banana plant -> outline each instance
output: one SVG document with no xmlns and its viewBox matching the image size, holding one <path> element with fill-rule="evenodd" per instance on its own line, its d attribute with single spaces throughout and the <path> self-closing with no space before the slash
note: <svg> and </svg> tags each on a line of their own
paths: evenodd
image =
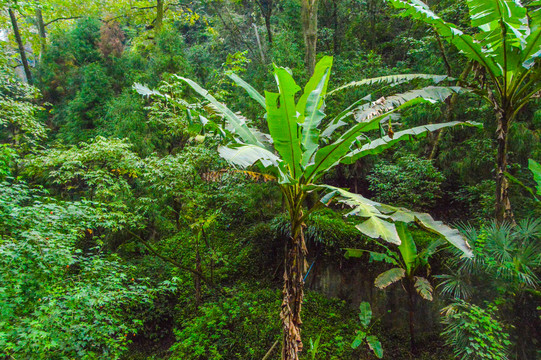
<svg viewBox="0 0 541 360">
<path fill-rule="evenodd" d="M 505 175 L 508 159 L 507 148 L 510 123 L 515 119 L 520 110 L 534 98 L 539 97 L 541 89 L 541 72 L 539 64 L 541 53 L 541 0 L 532 1 L 526 7 L 516 0 L 467 0 L 472 27 L 477 28 L 479 32 L 472 36 L 459 29 L 456 25 L 446 22 L 429 9 L 427 5 L 419 0 L 388 0 L 395 8 L 404 9 L 403 15 L 422 21 L 432 27 L 438 34 L 456 47 L 464 55 L 474 62 L 481 71 L 477 71 L 478 77 L 467 86 L 488 102 L 495 110 L 497 149 L 496 200 L 495 209 L 497 222 L 514 221 L 508 193 L 508 181 Z"/>
<path fill-rule="evenodd" d="M 431 131 L 459 125 L 476 126 L 468 122 L 453 122 L 421 126 L 395 132 L 389 128 L 398 111 L 423 103 L 434 103 L 463 90 L 456 87 L 432 86 L 372 101 L 368 97 L 357 101 L 329 121 L 325 118 L 325 100 L 333 59 L 327 55 L 316 64 L 313 75 L 305 86 L 303 92 L 297 100 L 297 95 L 301 88 L 297 85 L 288 69 L 274 65 L 274 75 L 278 92 L 265 92 L 264 96 L 236 75 L 230 74 L 231 79 L 246 90 L 249 96 L 259 104 L 264 112 L 269 134 L 265 134 L 248 126 L 248 120 L 218 101 L 206 90 L 191 80 L 178 76 L 211 104 L 214 114 L 218 114 L 229 124 L 230 144 L 220 146 L 218 150 L 221 156 L 234 166 L 244 168 L 255 165 L 276 178 L 286 201 L 286 206 L 289 217 L 290 237 L 286 242 L 283 295 L 281 314 L 283 333 L 282 359 L 297 360 L 303 347 L 301 339 L 301 310 L 304 293 L 303 275 L 307 269 L 305 259 L 308 254 L 303 233 L 304 221 L 313 208 L 305 208 L 305 199 L 309 193 L 332 192 L 336 190 L 315 185 L 320 178 L 339 163 L 352 163 L 366 155 L 377 154 L 401 141 L 424 136 Z M 388 233 L 378 234 L 379 230 L 390 232 L 393 225 L 392 220 L 375 217 L 374 223 L 385 222 L 388 228 L 372 228 L 372 233 L 385 239 L 389 238 Z M 399 75 L 391 78 L 381 78 L 367 83 L 401 82 Z M 461 237 L 458 243 L 467 251 L 467 245 Z M 382 136 L 387 123 L 387 135 Z M 393 241 L 400 241 L 397 234 Z"/>
<path fill-rule="evenodd" d="M 368 302 L 361 302 L 359 309 L 359 317 L 361 324 L 360 330 L 356 330 L 356 336 L 354 340 L 351 345 L 352 349 L 357 349 L 360 345 L 365 344 L 374 354 L 380 360 L 383 356 L 383 348 L 381 343 L 377 336 L 372 333 L 372 329 L 379 319 L 373 319 L 373 315 L 371 307 Z"/>
<path fill-rule="evenodd" d="M 378 289 L 383 289 L 400 280 L 408 296 L 409 314 L 410 346 L 412 352 L 415 352 L 415 336 L 414 317 L 416 309 L 417 299 L 417 295 L 428 301 L 433 301 L 433 288 L 428 279 L 424 276 L 420 276 L 420 272 L 429 268 L 428 260 L 444 242 L 440 239 L 433 241 L 423 250 L 419 252 L 412 235 L 404 222 L 396 222 L 395 225 L 401 242 L 396 251 L 377 241 L 376 243 L 383 248 L 384 252 L 378 252 L 356 249 L 346 249 L 345 258 L 356 257 L 361 257 L 364 253 L 368 253 L 370 257 L 370 262 L 375 261 L 381 261 L 394 265 L 394 267 L 382 273 L 376 277 L 374 284 Z"/>
<path fill-rule="evenodd" d="M 506 172 L 505 174 L 508 178 L 508 179 L 517 184 L 530 193 L 533 198 L 537 203 L 541 202 L 541 164 L 532 159 L 528 159 L 528 168 L 533 175 L 533 179 L 536 184 L 535 188 L 530 187 L 526 185 L 518 179 L 514 177 L 510 174 Z"/>
</svg>

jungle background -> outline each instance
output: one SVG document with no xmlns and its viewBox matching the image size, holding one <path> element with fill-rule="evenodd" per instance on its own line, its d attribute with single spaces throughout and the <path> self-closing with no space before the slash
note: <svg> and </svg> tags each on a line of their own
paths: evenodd
<svg viewBox="0 0 541 360">
<path fill-rule="evenodd" d="M 265 131 L 266 122 L 255 101 L 226 74 L 236 73 L 259 91 L 274 89 L 273 64 L 288 67 L 299 84 L 306 84 L 313 70 L 312 60 L 333 56 L 329 90 L 362 79 L 398 74 L 438 74 L 459 80 L 484 76 L 457 48 L 443 39 L 431 26 L 401 15 L 401 10 L 382 0 L 227 0 L 1 1 L 0 29 L 0 358 L 18 359 L 280 359 L 283 247 L 289 232 L 284 200 L 276 180 L 254 168 L 241 170 L 232 166 L 219 156 L 220 135 L 191 116 L 190 108 L 204 109 L 219 126 L 224 120 L 177 75 L 196 81 L 223 103 L 252 120 L 252 126 Z M 401 283 L 376 287 L 373 282 L 391 266 L 390 261 L 370 254 L 381 250 L 381 242 L 361 234 L 347 217 L 348 207 L 336 204 L 311 213 L 304 223 L 308 250 L 302 332 L 304 347 L 300 359 L 372 359 L 379 355 L 361 334 L 376 335 L 385 359 L 538 359 L 541 338 L 539 276 L 541 223 L 538 193 L 541 113 L 537 97 L 523 107 L 509 127 L 507 176 L 513 220 L 495 223 L 497 131 L 493 106 L 472 92 L 464 92 L 436 103 L 423 104 L 405 110 L 395 128 L 453 120 L 480 122 L 482 127 L 454 127 L 437 131 L 327 172 L 323 181 L 377 201 L 431 214 L 435 218 L 460 229 L 472 247 L 474 258 L 465 258 L 455 248 L 437 243 L 437 237 L 412 225 L 410 230 L 419 250 L 417 275 L 427 279 L 430 295 L 416 296 L 414 310 Z M 335 114 L 353 101 L 374 93 L 374 99 L 409 88 L 398 81 L 390 86 L 375 84 L 335 93 L 326 99 L 325 114 Z M 427 3 L 438 15 L 474 34 L 466 1 L 437 0 Z M 350 248 L 366 250 L 360 257 L 344 256 Z M 307 2 L 315 6 L 315 20 L 306 15 Z M 385 256 L 398 255 L 396 247 L 386 244 Z M 415 86 L 430 85 L 429 79 L 414 79 Z M 539 84 L 539 72 L 531 77 Z"/>
</svg>

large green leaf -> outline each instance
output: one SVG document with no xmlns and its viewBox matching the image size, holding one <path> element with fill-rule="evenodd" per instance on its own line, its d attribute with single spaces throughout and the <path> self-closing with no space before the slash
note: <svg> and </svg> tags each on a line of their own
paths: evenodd
<svg viewBox="0 0 541 360">
<path fill-rule="evenodd" d="M 469 90 L 458 86 L 428 86 L 423 88 L 411 90 L 404 93 L 397 94 L 371 101 L 371 95 L 366 96 L 356 101 L 338 115 L 328 124 L 327 128 L 323 131 L 322 136 L 329 137 L 338 128 L 346 124 L 343 120 L 352 115 L 357 122 L 365 122 L 375 116 L 391 110 L 409 101 L 417 98 L 421 98 L 425 101 L 433 103 L 433 102 L 442 101 L 454 94 L 469 92 Z"/>
<path fill-rule="evenodd" d="M 502 69 L 505 76 L 519 67 L 523 68 L 520 53 L 526 45 L 526 39 L 530 32 L 528 25 L 527 11 L 517 0 L 468 0 L 468 4 L 472 26 L 480 28 L 481 32 L 476 35 L 477 40 L 483 45 L 488 55 L 492 56 L 495 61 Z"/>
<path fill-rule="evenodd" d="M 367 336 L 366 340 L 370 349 L 372 350 L 377 358 L 380 359 L 383 357 L 383 350 L 382 345 L 378 338 L 374 335 L 369 335 L 371 336 Z"/>
<path fill-rule="evenodd" d="M 326 93 L 332 67 L 333 59 L 331 56 L 324 56 L 316 65 L 312 76 L 306 85 L 303 93 L 296 105 L 297 111 L 299 114 L 299 123 L 304 122 L 305 112 L 307 109 L 307 102 L 310 95 L 320 84 L 321 80 L 325 77 L 324 83 L 318 96 L 318 101 L 315 105 L 315 108 L 320 108 L 323 103 L 323 99 Z"/>
<path fill-rule="evenodd" d="M 286 69 L 275 66 L 274 74 L 279 90 L 278 94 L 275 93 L 265 92 L 267 115 L 267 120 L 269 131 L 274 143 L 274 147 L 278 152 L 288 168 L 292 178 L 296 180 L 301 176 L 301 167 L 300 167 L 302 156 L 299 132 L 299 127 L 297 121 L 297 112 L 295 106 L 295 95 L 300 89 L 293 79 L 291 75 Z"/>
<path fill-rule="evenodd" d="M 349 248 L 345 248 L 346 253 L 344 255 L 345 259 L 353 258 L 357 258 L 361 257 L 364 253 L 368 253 L 370 256 L 370 262 L 375 261 L 381 261 L 395 265 L 399 265 L 397 260 L 393 257 L 396 255 L 392 252 L 389 252 L 392 256 L 384 253 L 374 252 L 366 250 Z"/>
<path fill-rule="evenodd" d="M 412 272 L 414 271 L 418 255 L 416 245 L 411 234 L 408 229 L 406 224 L 402 222 L 396 222 L 395 225 L 398 233 L 402 243 L 398 247 L 402 257 L 403 262 L 406 267 L 407 276 L 411 276 Z"/>
<path fill-rule="evenodd" d="M 375 101 L 361 105 L 351 110 L 350 109 L 350 114 L 354 115 L 356 122 L 364 122 L 377 115 L 381 114 L 397 107 L 411 100 L 422 98 L 424 101 L 432 103 L 443 101 L 453 94 L 460 94 L 470 91 L 461 87 L 453 86 L 448 87 L 434 86 L 428 86 L 423 88 L 411 90 L 404 93 L 397 94 L 387 97 L 383 97 Z"/>
<path fill-rule="evenodd" d="M 479 37 L 482 44 L 491 50 L 495 50 L 502 47 L 504 42 L 502 38 L 502 25 L 506 29 L 505 33 L 506 35 L 505 42 L 507 46 L 513 46 L 522 49 L 524 46 L 526 37 L 529 33 L 527 13 L 526 9 L 517 0 L 467 0 L 472 27 L 478 27 L 482 32 Z"/>
<path fill-rule="evenodd" d="M 469 35 L 459 29 L 453 24 L 446 22 L 430 10 L 428 6 L 423 2 L 419 0 L 389 0 L 392 5 L 396 8 L 405 10 L 402 15 L 411 17 L 415 19 L 420 20 L 431 26 L 447 41 L 453 44 L 469 58 L 481 64 L 487 69 L 494 80 L 502 74 L 502 70 L 489 55 L 487 55 L 481 44 L 477 42 Z"/>
<path fill-rule="evenodd" d="M 384 219 L 383 219 L 378 215 L 374 215 L 367 218 L 367 219 L 356 225 L 356 228 L 364 234 L 372 238 L 377 239 L 381 238 L 382 240 L 399 245 L 401 241 L 396 229 L 395 224 Z"/>
<path fill-rule="evenodd" d="M 342 118 L 350 114 L 358 113 L 356 116 L 359 123 L 353 126 L 334 142 L 316 151 L 314 164 L 307 167 L 305 177 L 311 181 L 315 181 L 321 174 L 326 172 L 330 168 L 343 161 L 345 156 L 347 158 L 360 154 L 354 159 L 345 159 L 350 163 L 364 155 L 360 149 L 351 152 L 350 148 L 364 132 L 379 129 L 381 121 L 387 119 L 393 113 L 407 108 L 420 103 L 440 101 L 454 93 L 458 93 L 465 90 L 459 87 L 429 87 L 412 91 L 402 94 L 395 95 L 385 99 L 381 99 L 372 104 L 364 105 L 356 109 L 344 114 Z M 407 135 L 419 134 L 428 131 L 434 131 L 430 128 L 441 126 L 440 127 L 452 126 L 460 123 L 453 123 L 429 125 L 423 129 L 419 128 L 412 129 Z M 389 139 L 387 147 L 382 146 L 382 150 L 393 145 L 396 141 Z M 397 135 L 405 135 L 398 140 L 404 140 L 406 134 L 402 132 Z M 339 122 L 331 126 L 340 126 Z M 327 128 L 324 133 L 328 132 Z"/>
<path fill-rule="evenodd" d="M 277 167 L 280 160 L 276 155 L 264 148 L 254 145 L 241 145 L 241 146 L 233 148 L 221 146 L 218 149 L 220 156 L 232 164 L 245 168 L 253 165 L 259 161 L 264 167 L 273 166 Z"/>
<path fill-rule="evenodd" d="M 425 299 L 431 301 L 433 300 L 433 288 L 429 281 L 425 278 L 423 277 L 415 276 L 414 280 L 415 278 L 414 286 L 419 295 Z"/>
<path fill-rule="evenodd" d="M 361 302 L 359 308 L 360 312 L 359 313 L 359 318 L 363 327 L 367 328 L 369 325 L 372 319 L 372 312 L 370 304 L 367 302 Z"/>
<path fill-rule="evenodd" d="M 534 1 L 527 5 L 529 21 L 530 33 L 526 39 L 526 48 L 522 52 L 522 56 L 523 66 L 528 69 L 530 69 L 538 58 L 541 56 L 541 1 Z"/>
<path fill-rule="evenodd" d="M 392 284 L 400 280 L 406 276 L 406 271 L 402 268 L 393 268 L 380 274 L 375 280 L 374 285 L 380 289 L 383 289 Z"/>
<path fill-rule="evenodd" d="M 175 75 L 179 79 L 187 83 L 199 94 L 212 104 L 216 110 L 220 112 L 226 119 L 233 128 L 234 131 L 245 143 L 264 147 L 257 137 L 246 124 L 245 120 L 235 114 L 235 113 L 213 97 L 209 92 L 190 79 Z"/>
<path fill-rule="evenodd" d="M 366 332 L 362 331 L 357 331 L 357 334 L 354 340 L 351 345 L 352 348 L 355 349 L 359 347 L 362 344 L 366 337 Z"/>
<path fill-rule="evenodd" d="M 534 180 L 536 183 L 536 192 L 539 197 L 541 194 L 541 164 L 532 159 L 528 159 L 528 166 L 529 170 L 533 173 Z"/>
<path fill-rule="evenodd" d="M 530 69 L 541 55 L 541 27 L 534 31 L 530 33 L 530 34 L 526 39 L 526 48 L 521 52 L 521 56 L 522 66 L 527 69 Z"/>
<path fill-rule="evenodd" d="M 365 86 L 384 83 L 396 84 L 411 81 L 417 79 L 428 79 L 432 81 L 437 84 L 445 80 L 452 80 L 454 79 L 444 75 L 424 74 L 399 74 L 395 75 L 390 75 L 351 82 L 345 85 L 339 87 L 329 92 L 328 95 L 332 95 L 336 92 L 344 90 L 353 87 Z"/>
<path fill-rule="evenodd" d="M 321 148 L 316 152 L 314 164 L 309 165 L 306 169 L 305 177 L 308 181 L 312 182 L 328 170 L 341 162 L 342 158 L 350 152 L 350 147 L 356 142 L 357 138 L 365 132 L 378 129 L 382 120 L 387 119 L 389 115 L 393 113 L 414 105 L 429 101 L 419 97 L 408 101 L 393 109 L 380 115 L 376 115 L 365 122 L 361 122 L 351 127 L 334 142 L 326 146 Z"/>
<path fill-rule="evenodd" d="M 325 116 L 322 110 L 324 92 L 327 85 L 330 73 L 330 69 L 327 69 L 321 78 L 319 83 L 309 94 L 306 101 L 305 117 L 301 124 L 302 132 L 302 136 L 301 143 L 303 151 L 302 160 L 302 165 L 305 167 L 311 162 L 312 156 L 318 147 L 319 139 L 319 132 L 318 127 Z"/>
<path fill-rule="evenodd" d="M 327 185 L 312 185 L 310 189 L 318 189 L 330 191 L 325 197 L 326 205 L 335 197 L 338 201 L 347 205 L 354 207 L 354 210 L 347 215 L 365 214 L 359 217 L 363 218 L 367 217 L 368 210 L 374 209 L 374 216 L 378 216 L 383 221 L 382 215 L 386 215 L 386 221 L 393 222 L 415 223 L 423 228 L 440 236 L 463 252 L 465 256 L 470 257 L 473 255 L 470 247 L 466 240 L 458 230 L 451 228 L 439 221 L 434 220 L 429 214 L 416 212 L 406 209 L 378 203 L 374 201 L 364 198 L 362 195 L 349 192 L 343 189 Z"/>
<path fill-rule="evenodd" d="M 428 132 L 432 132 L 444 128 L 457 126 L 461 125 L 466 126 L 482 127 L 482 124 L 468 121 L 464 122 L 454 121 L 453 122 L 425 125 L 412 128 L 401 131 L 395 133 L 392 138 L 388 135 L 381 138 L 376 139 L 365 144 L 361 147 L 346 154 L 341 161 L 346 164 L 351 164 L 360 158 L 364 157 L 364 156 L 377 154 L 393 146 L 397 143 L 406 140 L 412 140 L 413 137 L 421 137 L 426 136 Z"/>
<path fill-rule="evenodd" d="M 241 78 L 236 74 L 230 71 L 227 75 L 238 85 L 244 88 L 250 97 L 259 103 L 264 109 L 266 108 L 265 99 L 262 95 L 249 84 Z"/>
</svg>

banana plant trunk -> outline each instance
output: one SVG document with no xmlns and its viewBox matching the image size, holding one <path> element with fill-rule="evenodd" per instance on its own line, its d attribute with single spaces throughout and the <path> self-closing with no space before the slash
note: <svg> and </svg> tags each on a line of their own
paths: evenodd
<svg viewBox="0 0 541 360">
<path fill-rule="evenodd" d="M 291 235 L 287 242 L 285 252 L 283 299 L 280 316 L 282 321 L 283 335 L 282 360 L 299 360 L 299 353 L 303 348 L 301 337 L 301 311 L 304 294 L 304 281 L 303 277 L 305 269 L 305 259 L 307 251 L 304 239 L 302 219 L 302 211 L 296 212 L 293 210 L 294 214 L 291 214 Z"/>
<path fill-rule="evenodd" d="M 496 199 L 495 210 L 496 220 L 499 224 L 505 221 L 514 223 L 514 218 L 509 197 L 509 185 L 508 180 L 504 173 L 507 171 L 508 153 L 508 139 L 510 118 L 504 110 L 497 110 L 497 128 L 496 132 L 497 140 L 497 163 L 496 186 Z"/>
</svg>

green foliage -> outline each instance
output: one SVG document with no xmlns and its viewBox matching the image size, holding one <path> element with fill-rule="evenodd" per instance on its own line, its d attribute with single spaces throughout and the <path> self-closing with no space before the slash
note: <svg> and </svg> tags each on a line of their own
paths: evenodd
<svg viewBox="0 0 541 360">
<path fill-rule="evenodd" d="M 198 359 L 202 358 L 223 359 L 241 358 L 246 359 L 258 359 L 263 357 L 279 334 L 279 325 L 277 321 L 279 305 L 279 295 L 274 291 L 263 289 L 244 289 L 238 290 L 230 289 L 228 298 L 215 302 L 205 303 L 200 309 L 200 315 L 182 324 L 182 328 L 176 331 L 177 343 L 171 347 L 172 359 Z"/>
<path fill-rule="evenodd" d="M 0 182 L 0 282 L 0 316 L 0 358 L 166 359 L 178 333 L 176 358 L 261 358 L 280 337 L 278 280 L 282 279 L 284 243 L 292 235 L 291 217 L 276 214 L 289 208 L 288 197 L 279 197 L 284 186 L 300 190 L 298 229 L 303 230 L 308 249 L 319 254 L 307 281 L 327 281 L 326 266 L 340 270 L 340 283 L 331 276 L 329 285 L 347 298 L 368 295 L 375 309 L 385 312 L 384 298 L 401 314 L 403 302 L 361 286 L 350 295 L 350 262 L 339 261 L 344 248 L 363 248 L 359 271 L 376 278 L 379 286 L 401 281 L 414 296 L 432 297 L 431 276 L 443 272 L 441 291 L 485 310 L 484 301 L 502 300 L 491 319 L 515 325 L 504 329 L 513 343 L 508 347 L 517 360 L 535 359 L 539 276 L 538 237 L 535 221 L 519 222 L 523 214 L 536 218 L 541 209 L 525 188 L 512 185 L 509 192 L 519 226 L 496 232 L 490 224 L 495 198 L 494 164 L 497 148 L 495 105 L 507 94 L 516 115 L 509 127 L 509 165 L 504 171 L 535 193 L 527 158 L 539 160 L 539 28 L 539 2 L 471 0 L 431 2 L 440 19 L 418 1 L 393 0 L 403 11 L 376 0 L 318 1 L 317 51 L 322 63 L 312 80 L 307 78 L 303 58 L 303 39 L 299 0 L 164 2 L 163 24 L 156 25 L 156 1 L 46 1 L 38 2 L 2 1 L 2 11 L 14 9 L 37 89 L 17 79 L 22 67 L 8 16 L 0 16 L 0 26 L 7 31 L 7 40 L 0 43 Z M 302 336 L 306 339 L 302 358 L 335 359 L 374 358 L 373 351 L 350 348 L 360 321 L 349 303 L 307 291 L 303 304 Z M 436 315 L 433 306 L 424 306 L 417 314 L 426 316 L 415 356 L 410 354 L 401 321 L 371 328 L 386 347 L 386 357 L 430 359 L 451 357 L 428 322 Z M 429 217 L 382 205 L 379 201 L 427 211 L 452 224 L 459 220 L 486 225 L 474 235 L 466 234 L 471 250 L 456 233 Z M 305 186 L 320 182 L 351 190 L 363 197 L 342 196 L 342 201 L 322 210 L 319 197 L 336 189 Z M 421 254 L 436 240 L 433 231 L 447 237 L 462 249 L 429 258 Z M 215 285 L 202 284 L 200 302 L 194 302 L 194 273 L 198 260 L 203 275 Z M 413 242 L 399 235 L 402 220 L 430 228 L 433 234 L 410 226 Z M 486 125 L 484 133 L 447 125 L 475 120 Z M 401 243 L 400 247 L 387 244 L 378 253 L 373 240 L 359 231 Z M 173 73 L 201 84 L 202 102 L 193 100 L 198 93 Z M 36 34 L 39 7 L 46 27 L 45 39 Z M 419 27 L 400 15 L 401 11 L 430 24 Z M 454 78 L 466 70 L 471 58 L 478 61 L 460 83 Z M 239 161 L 229 170 L 217 150 Z M 400 142 L 404 145 L 397 152 L 381 153 Z M 509 14 L 497 12 L 496 4 L 508 6 Z M 241 168 L 258 165 L 260 174 Z M 300 90 L 292 79 L 309 84 Z M 331 78 L 328 56 L 334 58 Z M 251 143 L 239 136 L 245 129 Z M 274 88 L 275 95 L 257 91 Z M 214 106 L 205 89 L 214 94 Z M 270 358 L 280 357 L 276 347 Z M 476 255 L 463 260 L 464 252 Z M 470 38 L 473 49 L 464 48 Z"/>
<path fill-rule="evenodd" d="M 47 133 L 46 128 L 42 122 L 38 117 L 38 112 L 43 109 L 36 103 L 40 97 L 40 93 L 38 89 L 17 79 L 15 74 L 9 63 L 4 49 L 0 50 L 0 141 L 10 143 L 16 146 L 18 151 L 28 150 L 28 146 L 46 138 Z"/>
<path fill-rule="evenodd" d="M 455 258 L 452 262 L 454 274 L 440 276 L 443 280 L 440 285 L 442 293 L 461 299 L 470 299 L 475 291 L 488 292 L 485 296 L 489 294 L 496 296 L 500 294 L 512 294 L 528 289 L 537 287 L 540 281 L 535 269 L 540 266 L 539 247 L 538 240 L 540 236 L 541 221 L 531 219 L 521 221 L 514 227 L 507 224 L 498 225 L 493 224 L 482 227 L 480 231 L 470 226 L 463 226 L 462 228 L 472 246 L 474 254 L 474 258 Z M 484 281 L 488 275 L 491 281 Z"/>
<path fill-rule="evenodd" d="M 432 300 L 433 289 L 429 282 L 426 278 L 419 276 L 419 273 L 425 270 L 428 274 L 430 271 L 429 259 L 436 253 L 438 247 L 442 245 L 442 241 L 438 239 L 431 242 L 422 250 L 418 249 L 411 232 L 409 231 L 404 223 L 396 223 L 397 231 L 401 241 L 397 251 L 389 248 L 385 245 L 378 242 L 377 244 L 385 251 L 381 253 L 372 251 L 353 249 L 346 249 L 345 258 L 356 257 L 360 257 L 367 253 L 369 254 L 369 261 L 382 261 L 397 266 L 378 275 L 374 282 L 375 287 L 383 289 L 396 282 L 402 280 L 404 283 L 404 288 L 409 292 L 415 290 L 423 298 L 430 301 Z"/>
<path fill-rule="evenodd" d="M 12 172 L 13 164 L 17 158 L 16 153 L 10 145 L 6 144 L 2 144 L 4 145 L 0 145 L 0 181 L 4 181 L 6 177 L 11 176 Z"/>
<path fill-rule="evenodd" d="M 83 252 L 75 244 L 84 237 L 91 237 L 99 229 L 118 227 L 120 218 L 101 205 L 89 202 L 59 202 L 27 187 L 24 183 L 1 183 L 0 188 L 0 214 L 3 220 L 0 229 L 2 236 L 0 242 L 0 299 L 3 305 L 0 312 L 0 347 L 2 356 L 44 359 L 61 359 L 68 358 L 97 359 L 105 357 L 116 360 L 125 351 L 132 335 L 136 333 L 142 322 L 135 317 L 128 316 L 130 307 L 141 302 L 148 302 L 150 298 L 145 279 L 133 279 L 134 267 L 125 264 L 115 255 L 110 256 L 96 248 Z"/>
<path fill-rule="evenodd" d="M 446 340 L 446 344 L 452 347 L 456 357 L 462 360 L 471 360 L 486 359 L 503 360 L 508 359 L 510 341 L 504 325 L 497 319 L 496 314 L 498 308 L 493 304 L 489 304 L 484 308 L 462 301 L 458 301 L 448 306 L 443 320 L 446 327 L 442 334 Z"/>
<path fill-rule="evenodd" d="M 369 302 L 361 302 L 359 309 L 359 316 L 361 323 L 361 329 L 356 331 L 357 334 L 351 346 L 353 349 L 357 349 L 360 345 L 364 344 L 367 345 L 377 358 L 381 359 L 383 356 L 383 349 L 378 337 L 372 334 L 371 331 L 372 328 L 376 322 L 372 320 L 372 311 Z"/>
<path fill-rule="evenodd" d="M 428 209 L 433 207 L 442 194 L 441 185 L 444 180 L 442 173 L 438 171 L 430 160 L 420 159 L 412 155 L 408 155 L 397 160 L 395 164 L 387 164 L 381 163 L 375 166 L 371 174 L 367 178 L 370 183 L 370 190 L 375 192 L 377 201 L 388 203 L 400 206 L 406 206 L 416 209 Z"/>
<path fill-rule="evenodd" d="M 413 212 L 404 208 L 399 208 L 375 202 L 366 198 L 359 194 L 355 194 L 336 187 L 321 184 L 320 188 L 329 190 L 328 194 L 320 200 L 326 204 L 334 198 L 340 203 L 344 204 L 354 209 L 345 216 L 355 216 L 362 219 L 362 222 L 355 226 L 364 234 L 374 239 L 381 239 L 387 242 L 397 245 L 401 245 L 403 240 L 398 230 L 405 229 L 406 224 L 415 223 L 423 229 L 440 236 L 460 250 L 467 257 L 472 257 L 471 249 L 465 239 L 458 230 L 449 227 L 442 222 L 434 220 L 429 214 Z"/>
<path fill-rule="evenodd" d="M 321 333 L 316 339 L 314 342 L 311 337 L 310 340 L 310 346 L 309 353 L 311 357 L 312 360 L 315 360 L 319 349 L 319 346 L 321 338 Z"/>
<path fill-rule="evenodd" d="M 140 175 L 142 166 L 141 159 L 130 150 L 131 145 L 123 140 L 98 137 L 87 143 L 81 143 L 68 149 L 54 148 L 49 149 L 27 158 L 24 165 L 25 171 L 28 175 L 52 180 L 53 184 L 60 186 L 65 193 L 73 193 L 86 196 L 92 200 L 103 201 L 127 197 L 132 193 L 131 183 Z"/>
</svg>

